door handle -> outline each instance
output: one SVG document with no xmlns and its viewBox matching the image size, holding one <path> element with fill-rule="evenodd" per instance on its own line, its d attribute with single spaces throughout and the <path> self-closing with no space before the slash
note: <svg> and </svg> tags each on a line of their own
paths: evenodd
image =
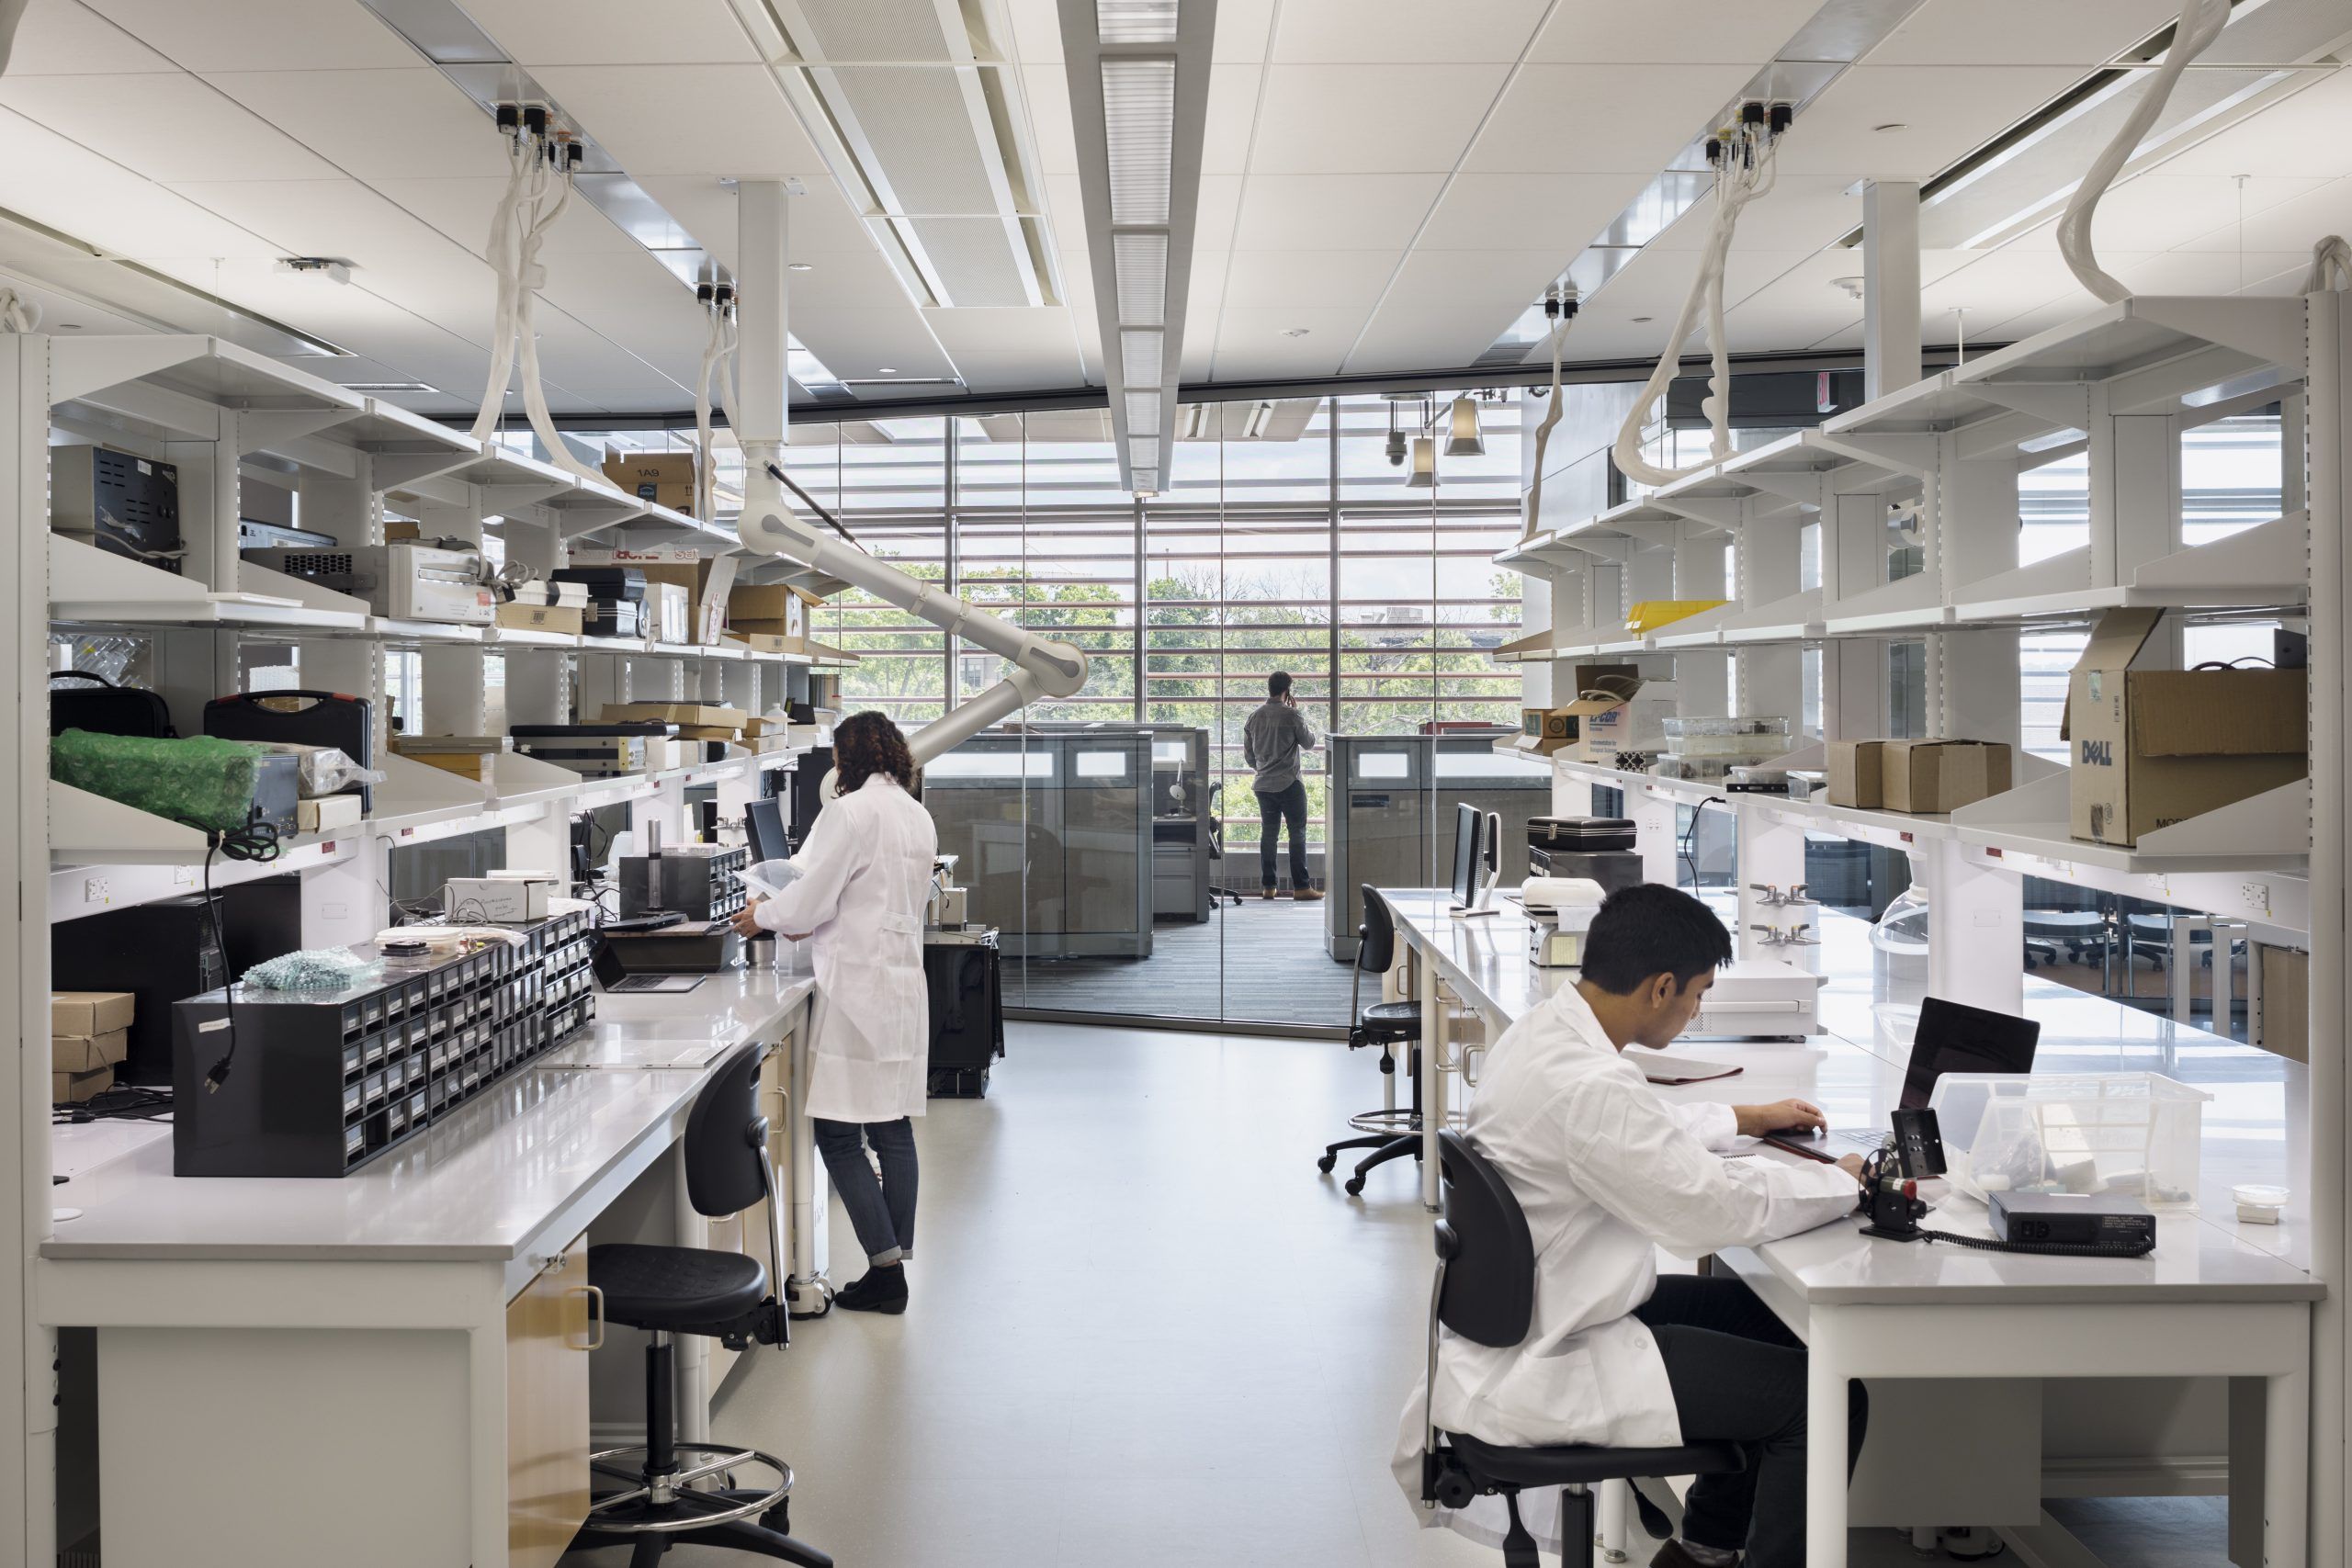
<svg viewBox="0 0 2352 1568">
<path fill-rule="evenodd" d="M 605 1296 L 601 1289 L 591 1284 L 575 1287 L 577 1291 L 590 1298 L 591 1316 L 594 1331 L 594 1338 L 582 1344 L 568 1348 L 582 1351 L 594 1351 L 604 1347 L 605 1335 Z"/>
</svg>

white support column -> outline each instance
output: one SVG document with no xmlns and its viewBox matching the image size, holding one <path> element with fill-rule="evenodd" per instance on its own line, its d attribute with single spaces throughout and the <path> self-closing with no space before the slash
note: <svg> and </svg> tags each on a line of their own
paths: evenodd
<svg viewBox="0 0 2352 1568">
<path fill-rule="evenodd" d="M 737 361 L 741 407 L 729 409 L 747 463 L 781 462 L 787 419 L 788 292 L 788 197 L 782 181 L 748 179 L 738 184 L 737 271 L 739 344 Z"/>
<path fill-rule="evenodd" d="M 1641 856 L 1644 880 L 1671 886 L 1678 885 L 1680 852 L 1677 806 L 1671 798 L 1650 793 L 1638 787 L 1628 787 L 1624 792 L 1624 814 L 1634 821 L 1635 829 L 1635 850 Z"/>
<path fill-rule="evenodd" d="M 1872 181 L 1865 183 L 1863 199 L 1865 400 L 1874 400 L 1916 383 L 1921 377 L 1919 224 L 1919 188 L 1917 184 Z"/>
<path fill-rule="evenodd" d="M 487 733 L 484 650 L 480 645 L 427 645 L 422 649 L 421 665 L 423 694 L 416 732 L 424 735 L 480 736 Z"/>
<path fill-rule="evenodd" d="M 1966 858 L 1956 840 L 1938 838 L 1918 845 L 1929 897 L 1929 993 L 1956 1002 L 2015 1015 L 2022 1012 L 2022 877 Z"/>
<path fill-rule="evenodd" d="M 1736 598 L 1750 608 L 1781 602 L 1799 592 L 1802 577 L 1803 519 L 1796 512 L 1783 512 L 1748 521 L 1738 535 Z M 1793 735 L 1800 730 L 1803 709 L 1803 654 L 1799 646 L 1743 647 L 1736 650 L 1736 682 L 1734 705 L 1726 711 L 1744 715 L 1788 716 Z"/>
<path fill-rule="evenodd" d="M 1679 525 L 1672 548 L 1672 598 L 1679 600 L 1725 599 L 1733 595 L 1724 570 L 1725 536 L 1694 523 Z M 1679 711 L 1690 715 L 1708 715 L 1732 712 L 1728 661 L 1721 651 L 1710 649 L 1679 653 L 1673 657 Z"/>
</svg>

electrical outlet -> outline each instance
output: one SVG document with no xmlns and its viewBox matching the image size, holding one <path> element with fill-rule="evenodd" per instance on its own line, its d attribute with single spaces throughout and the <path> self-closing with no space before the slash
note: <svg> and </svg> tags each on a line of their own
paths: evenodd
<svg viewBox="0 0 2352 1568">
<path fill-rule="evenodd" d="M 2248 882 L 2242 884 L 2241 897 L 2248 908 L 2256 912 L 2267 915 L 2271 911 L 2269 885 L 2262 882 Z"/>
<path fill-rule="evenodd" d="M 110 882 L 108 878 L 92 875 L 84 880 L 84 898 L 85 903 L 103 903 L 110 900 Z"/>
</svg>

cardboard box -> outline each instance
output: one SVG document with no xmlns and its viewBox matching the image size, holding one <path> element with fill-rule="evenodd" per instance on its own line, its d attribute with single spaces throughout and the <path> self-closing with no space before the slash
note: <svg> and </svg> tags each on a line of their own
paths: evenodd
<svg viewBox="0 0 2352 1568">
<path fill-rule="evenodd" d="M 2260 997 L 2258 1032 L 2252 1043 L 2293 1061 L 2308 1063 L 2308 982 L 2309 954 L 2299 950 L 2256 942 Z"/>
<path fill-rule="evenodd" d="M 1829 805 L 1865 809 L 1881 808 L 1883 804 L 1882 770 L 1883 740 L 1838 740 L 1828 743 L 1826 792 Z"/>
<path fill-rule="evenodd" d="M 1879 781 L 1883 808 L 1906 813 L 1947 813 L 2010 788 L 2012 763 L 2011 749 L 2007 744 L 1929 739 L 1883 741 L 1879 747 Z"/>
<path fill-rule="evenodd" d="M 112 1086 L 115 1075 L 112 1066 L 81 1074 L 51 1072 L 52 1104 L 84 1104 Z"/>
<path fill-rule="evenodd" d="M 307 833 L 322 832 L 358 825 L 363 819 L 361 797 L 355 793 L 298 801 L 298 831 Z"/>
<path fill-rule="evenodd" d="M 51 1035 L 96 1036 L 129 1027 L 135 1019 L 135 998 L 131 993 L 107 992 L 56 991 L 51 996 Z"/>
<path fill-rule="evenodd" d="M 502 628 L 541 631 L 577 636 L 582 633 L 585 611 L 578 607 L 510 603 L 503 603 L 496 607 L 495 624 Z"/>
<path fill-rule="evenodd" d="M 2119 846 L 2135 845 L 2141 836 L 2301 778 L 2308 773 L 2307 671 L 2301 670 L 2134 671 L 2129 668 L 2161 619 L 2161 609 L 2111 610 L 2097 626 L 2071 677 L 2062 736 L 2070 742 L 2070 832 L 2076 838 Z"/>
<path fill-rule="evenodd" d="M 739 625 L 730 625 L 726 631 L 726 638 L 755 652 L 807 655 L 811 653 L 813 648 L 805 637 L 787 636 L 761 629 L 746 629 Z M 758 626 L 763 627 L 766 623 L 758 623 Z"/>
<path fill-rule="evenodd" d="M 822 601 L 800 588 L 780 584 L 736 586 L 728 596 L 728 625 L 740 629 L 752 629 L 790 637 L 806 637 L 809 633 L 809 610 Z"/>
<path fill-rule="evenodd" d="M 726 728 L 682 725 L 678 730 L 678 739 L 684 740 L 732 742 L 740 738 L 740 730 Z"/>
<path fill-rule="evenodd" d="M 686 727 L 722 729 L 731 735 L 740 731 L 750 716 L 745 710 L 713 705 L 688 703 L 635 703 L 604 705 L 600 717 L 602 722 L 658 721 Z"/>
<path fill-rule="evenodd" d="M 96 1035 L 53 1035 L 51 1039 L 51 1064 L 53 1072 L 63 1074 L 89 1073 L 116 1066 L 125 1059 L 127 1054 L 128 1028 Z"/>
<path fill-rule="evenodd" d="M 652 615 L 652 635 L 657 641 L 676 645 L 689 644 L 693 637 L 691 592 L 685 586 L 673 582 L 650 581 L 648 585 L 648 604 Z"/>
<path fill-rule="evenodd" d="M 696 457 L 693 452 L 621 453 L 608 449 L 602 467 L 605 474 L 623 493 L 690 515 L 694 515 Z"/>
</svg>

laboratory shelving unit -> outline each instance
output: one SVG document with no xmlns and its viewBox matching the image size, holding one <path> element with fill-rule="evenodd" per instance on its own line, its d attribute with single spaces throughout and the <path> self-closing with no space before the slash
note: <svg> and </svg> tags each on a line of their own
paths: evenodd
<svg viewBox="0 0 2352 1568">
<path fill-rule="evenodd" d="M 1636 500 L 1533 536 L 1494 559 L 1550 582 L 1554 621 L 1497 655 L 1519 662 L 1633 660 L 1671 680 L 1683 713 L 1801 714 L 1804 649 L 1820 650 L 1820 733 L 1804 738 L 1784 765 L 1820 765 L 1826 741 L 1888 734 L 1888 642 L 1923 645 L 1927 733 L 2009 742 L 2018 760 L 2014 788 L 1946 816 L 1918 816 L 1750 795 L 1729 797 L 1740 853 L 1740 955 L 1792 957 L 1804 950 L 1761 948 L 1751 925 L 1774 923 L 1748 885 L 1803 882 L 1806 830 L 1908 851 L 1929 901 L 1929 990 L 1980 1006 L 2021 1010 L 2022 883 L 2032 874 L 2243 920 L 2257 937 L 2310 951 L 2309 1124 L 2314 1274 L 2332 1288 L 2315 1320 L 2312 1562 L 2342 1561 L 2345 1550 L 2347 1232 L 2346 1021 L 2347 802 L 2346 454 L 2352 432 L 2352 314 L 2342 293 L 2296 298 L 2138 298 L 2107 307 L 1797 433 L 1706 467 Z M 2183 625 L 2253 618 L 2309 625 L 2312 764 L 2308 778 L 2154 832 L 2128 851 L 2075 840 L 2068 833 L 2066 771 L 2021 750 L 2018 632 L 2087 626 L 2123 605 L 2172 611 L 2141 662 L 2179 667 Z M 2183 539 L 2181 446 L 2186 430 L 2276 402 L 2283 409 L 2282 508 L 2278 518 L 2203 545 Z M 1670 881 L 1677 807 L 1722 795 L 1716 787 L 1554 759 L 1555 810 L 1589 811 L 1592 787 L 1620 788 L 1657 879 Z M 2087 457 L 2089 537 L 2083 547 L 2027 565 L 2018 561 L 2018 474 L 2078 453 Z M 1620 629 L 1634 601 L 1724 599 L 1724 605 L 1635 637 Z M 1804 570 L 1809 528 L 1818 570 Z"/>
<path fill-rule="evenodd" d="M 24 1404 L 0 1428 L 0 1558 L 53 1560 L 53 1336 L 38 1326 L 39 1247 L 53 1226 L 47 1044 L 51 929 L 103 910 L 289 872 L 305 877 L 302 942 L 313 947 L 364 940 L 385 923 L 390 851 L 458 834 L 503 829 L 513 864 L 565 865 L 572 814 L 626 802 L 635 821 L 684 836 L 686 790 L 710 784 L 734 805 L 758 792 L 761 773 L 792 767 L 806 746 L 617 779 L 591 779 L 517 753 L 499 758 L 494 789 L 390 752 L 389 681 L 396 651 L 418 655 L 423 712 L 404 716 L 414 733 L 499 734 L 512 722 L 560 722 L 581 703 L 701 700 L 763 712 L 791 691 L 794 669 L 839 661 L 808 656 L 385 619 L 366 603 L 239 559 L 237 528 L 248 486 L 293 491 L 301 525 L 353 546 L 383 543 L 388 515 L 414 519 L 427 535 L 499 541 L 509 558 L 545 570 L 562 565 L 572 544 L 734 547 L 733 529 L 650 504 L 209 336 L 68 337 L 0 334 L 0 416 L 17 434 L 0 471 L 11 509 L 15 626 L 6 679 L 17 696 L 6 854 L 20 896 L 0 912 L 0 936 L 12 954 L 19 1071 L 0 1077 L 0 1113 L 19 1129 L 17 1158 L 5 1163 L 7 1288 L 0 1292 L 0 1343 L 12 1343 Z M 200 832 L 48 779 L 48 677 L 53 637 L 111 633 L 150 641 L 154 680 L 182 734 L 199 733 L 201 705 L 295 649 L 303 684 L 371 697 L 378 765 L 388 774 L 362 824 L 297 838 L 267 863 L 210 860 Z M 186 556 L 175 574 L 49 532 L 49 447 L 85 442 L 177 465 Z"/>
</svg>

